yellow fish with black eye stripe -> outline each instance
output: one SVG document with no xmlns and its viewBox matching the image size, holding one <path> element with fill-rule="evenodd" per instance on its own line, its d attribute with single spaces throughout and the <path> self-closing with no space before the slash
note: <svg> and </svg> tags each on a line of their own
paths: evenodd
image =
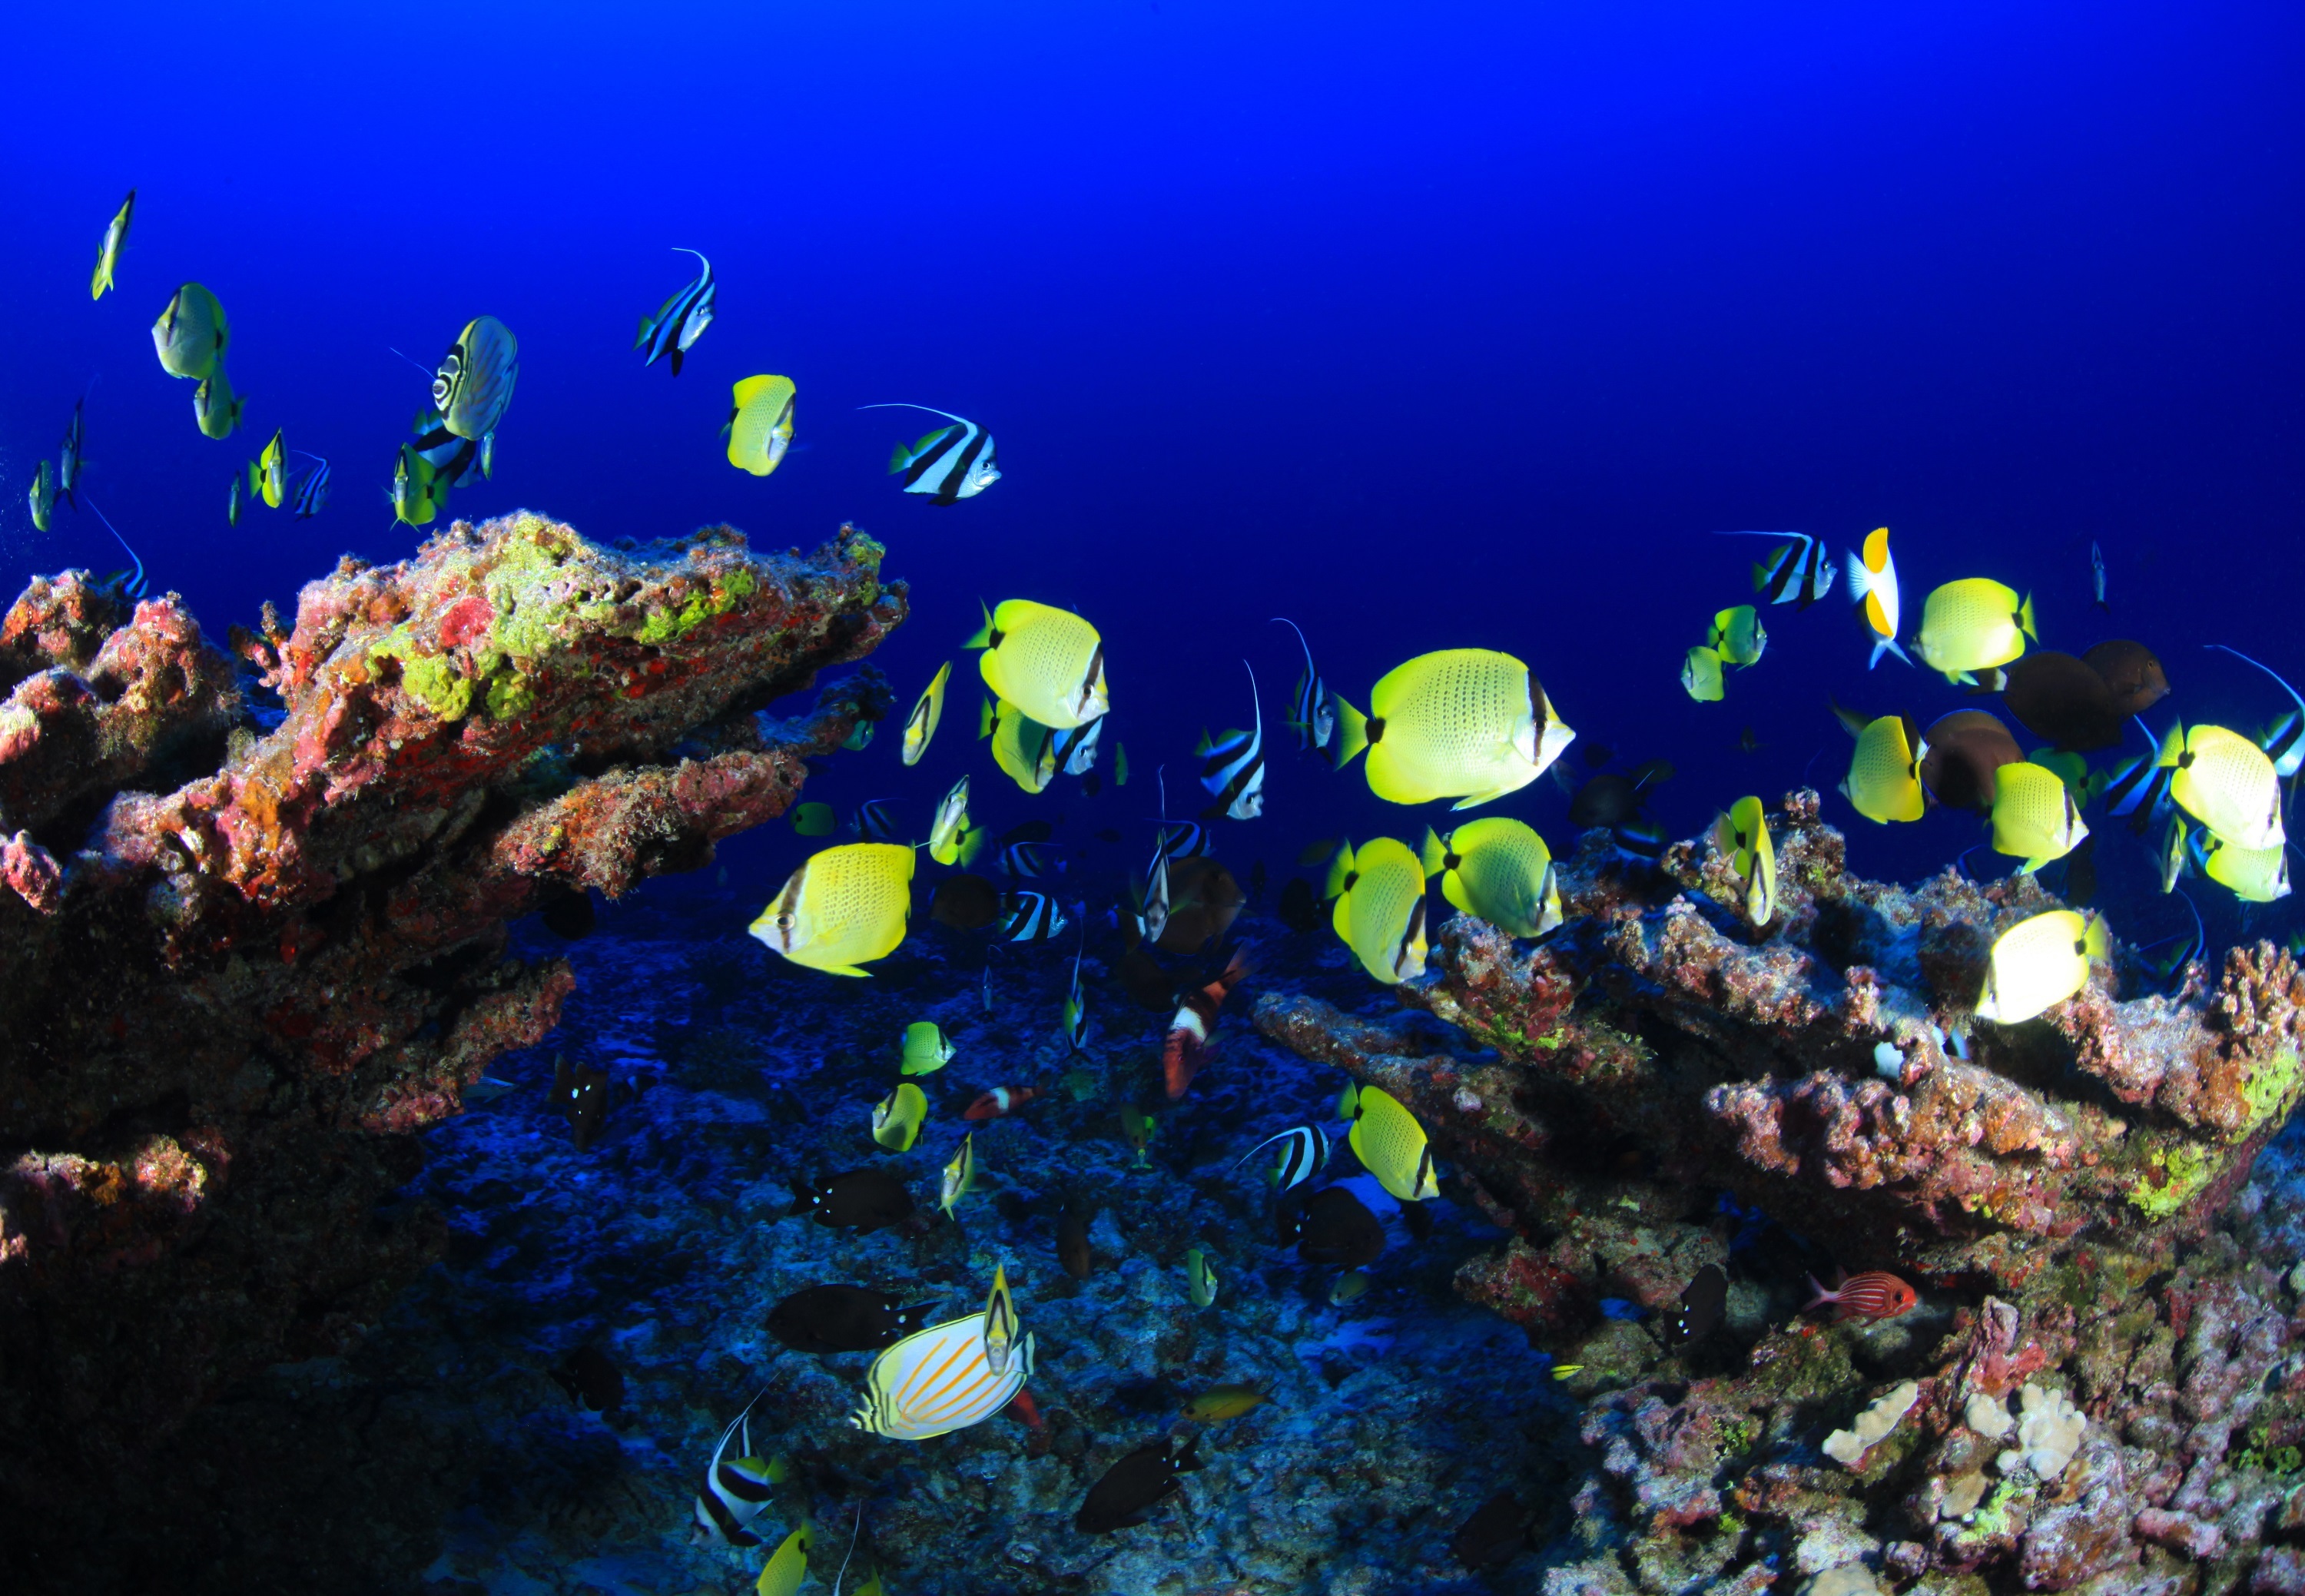
<svg viewBox="0 0 2305 1596">
<path fill-rule="evenodd" d="M 1725 695 L 1722 656 L 1715 648 L 1699 644 L 1688 650 L 1680 675 L 1681 686 L 1692 700 L 1701 703 L 1721 702 Z"/>
<path fill-rule="evenodd" d="M 1101 638 L 1094 627 L 1077 614 L 1026 600 L 1008 600 L 986 613 L 983 626 L 963 646 L 982 650 L 979 662 L 983 683 L 999 698 L 1017 707 L 1024 715 L 1053 730 L 1069 730 L 1101 716 L 1110 708 Z"/>
<path fill-rule="evenodd" d="M 1992 845 L 1996 851 L 2025 860 L 2018 874 L 2028 875 L 2071 851 L 2089 832 L 2070 789 L 2058 772 L 2022 761 L 2002 765 L 1995 772 L 1995 789 L 1991 811 Z"/>
<path fill-rule="evenodd" d="M 914 851 L 910 846 L 879 841 L 835 846 L 813 855 L 793 873 L 781 892 L 748 928 L 751 935 L 792 962 L 836 975 L 863 977 L 860 965 L 886 956 L 902 942 L 909 915 Z"/>
<path fill-rule="evenodd" d="M 793 436 L 795 387 L 788 377 L 759 374 L 738 381 L 733 387 L 731 413 L 721 431 L 727 440 L 727 456 L 731 465 L 759 478 L 772 474 L 785 457 Z"/>
<path fill-rule="evenodd" d="M 1428 877 L 1439 875 L 1444 898 L 1455 907 L 1516 937 L 1540 937 L 1562 923 L 1563 913 L 1555 866 L 1542 838 L 1521 820 L 1493 815 L 1460 825 L 1443 837 L 1427 827 L 1419 863 Z"/>
<path fill-rule="evenodd" d="M 2281 781 L 2271 759 L 2251 740 L 2219 725 L 2195 725 L 2180 737 L 2174 728 L 2165 740 L 2158 763 L 2170 770 L 2169 794 L 2179 807 L 2234 846 L 2251 850 L 2271 848 L 2286 840 L 2281 815 Z"/>
<path fill-rule="evenodd" d="M 1756 663 L 1765 651 L 1767 636 L 1755 606 L 1748 604 L 1722 610 L 1716 613 L 1705 643 L 1728 664 L 1742 668 Z"/>
<path fill-rule="evenodd" d="M 2021 598 L 2007 585 L 1988 578 L 1968 578 L 1946 584 L 1931 592 L 1925 602 L 1921 624 L 1914 637 L 1913 651 L 1924 663 L 1961 686 L 1975 680 L 1972 672 L 2009 663 L 2023 655 L 2028 637 L 2038 641 L 2030 594 Z"/>
<path fill-rule="evenodd" d="M 905 1080 L 874 1107 L 872 1117 L 872 1135 L 876 1144 L 892 1152 L 907 1152 L 916 1141 L 929 1109 L 926 1097 L 919 1086 Z"/>
<path fill-rule="evenodd" d="M 1424 1128 L 1409 1110 L 1381 1088 L 1353 1083 L 1347 1086 L 1339 1104 L 1340 1115 L 1351 1121 L 1348 1141 L 1356 1156 L 1389 1194 L 1402 1202 L 1420 1202 L 1439 1195 L 1431 1148 Z"/>
<path fill-rule="evenodd" d="M 1411 805 L 1455 797 L 1457 810 L 1476 807 L 1526 787 L 1557 759 L 1577 735 L 1558 716 L 1527 665 L 1511 655 L 1490 650 L 1459 648 L 1422 654 L 1389 671 L 1372 689 L 1368 715 L 1334 696 L 1339 730 L 1332 747 L 1338 769 L 1365 750 L 1365 772 L 1373 793 L 1389 802 Z"/>
<path fill-rule="evenodd" d="M 1348 842 L 1342 845 L 1331 866 L 1324 896 L 1334 900 L 1332 927 L 1373 977 L 1389 986 L 1422 976 L 1426 954 L 1425 875 L 1419 858 L 1399 840 L 1379 836 L 1356 851 Z"/>
<path fill-rule="evenodd" d="M 2209 879 L 2227 887 L 2241 900 L 2250 902 L 2273 902 L 2289 895 L 2292 890 L 2287 864 L 2288 846 L 2284 841 L 2262 849 L 2241 849 L 2212 831 L 2197 834 L 2194 844 L 2200 858 L 2202 873 Z"/>
<path fill-rule="evenodd" d="M 1927 798 L 1919 778 L 1920 764 L 1927 753 L 1927 745 L 1909 716 L 1883 716 L 1867 722 L 1858 734 L 1849 773 L 1840 788 L 1860 815 L 1878 823 L 1918 821 L 1926 810 Z"/>
<path fill-rule="evenodd" d="M 1765 926 L 1773 917 L 1776 907 L 1776 870 L 1773 846 L 1761 799 L 1749 796 L 1737 801 L 1715 824 L 1715 843 L 1744 885 L 1744 909 L 1748 921 L 1756 927 Z"/>
<path fill-rule="evenodd" d="M 2081 992 L 2088 985 L 2091 962 L 2109 958 L 2109 941 L 2101 917 L 2062 909 L 2030 917 L 2001 935 L 1993 944 L 1986 980 L 1974 1012 L 1980 1018 L 2008 1026 L 2029 1020 Z"/>
</svg>

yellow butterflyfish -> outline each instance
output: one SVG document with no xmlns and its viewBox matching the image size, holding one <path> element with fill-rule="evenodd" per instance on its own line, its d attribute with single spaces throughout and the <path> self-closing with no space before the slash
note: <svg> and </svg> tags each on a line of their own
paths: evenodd
<svg viewBox="0 0 2305 1596">
<path fill-rule="evenodd" d="M 1715 842 L 1745 887 L 1744 909 L 1749 922 L 1756 926 L 1765 926 L 1775 913 L 1776 870 L 1773 847 L 1761 799 L 1749 796 L 1737 801 L 1716 823 Z"/>
<path fill-rule="evenodd" d="M 730 465 L 762 478 L 773 473 L 785 457 L 793 436 L 795 387 L 788 377 L 756 374 L 734 383 L 731 411 L 721 434 L 728 440 L 727 453 Z"/>
<path fill-rule="evenodd" d="M 1422 1201 L 1438 1195 L 1432 1153 L 1425 1131 L 1410 1111 L 1380 1087 L 1348 1087 L 1340 1109 L 1352 1122 L 1348 1140 L 1355 1154 L 1389 1194 L 1402 1202 Z"/>
<path fill-rule="evenodd" d="M 2171 768 L 2169 794 L 2181 807 L 2228 842 L 2245 849 L 2263 849 L 2284 841 L 2279 778 L 2271 760 L 2254 742 L 2224 727 L 2196 724 L 2179 738 L 2173 731 L 2165 743 L 2159 763 Z"/>
<path fill-rule="evenodd" d="M 1335 747 L 1339 768 L 1365 749 L 1367 779 L 1373 792 L 1389 801 L 1409 805 L 1455 797 L 1458 810 L 1485 803 L 1527 785 L 1555 760 L 1577 735 L 1555 715 L 1542 688 L 1523 662 L 1510 654 L 1479 649 L 1452 649 L 1420 655 L 1389 671 L 1372 689 L 1370 713 L 1365 716 L 1340 696 L 1335 699 L 1339 725 Z"/>
<path fill-rule="evenodd" d="M 984 625 L 963 646 L 981 649 L 980 671 L 985 685 L 1000 699 L 1017 707 L 1025 716 L 1053 730 L 1069 730 L 1106 713 L 1110 705 L 1101 640 L 1095 627 L 1077 614 L 1026 600 L 1008 600 L 986 613 Z"/>
<path fill-rule="evenodd" d="M 1995 772 L 1995 791 L 1991 811 L 1993 847 L 1996 851 L 2023 859 L 2019 874 L 2029 874 L 2070 852 L 2089 832 L 2070 789 L 2057 772 L 2021 760 L 2000 766 Z"/>
<path fill-rule="evenodd" d="M 1878 823 L 1918 821 L 1923 815 L 1927 801 L 1918 772 L 1928 747 L 1909 717 L 1884 716 L 1869 721 L 1858 734 L 1849 772 L 1840 789 L 1860 815 Z"/>
<path fill-rule="evenodd" d="M 2102 919 L 2066 909 L 2036 915 L 2003 933 L 1993 944 L 1986 985 L 1975 1008 L 1978 1017 L 2006 1025 L 2028 1020 L 2081 992 L 2088 984 L 2091 961 L 2108 958 L 2109 945 Z"/>
<path fill-rule="evenodd" d="M 926 1096 L 918 1086 L 905 1080 L 874 1107 L 872 1117 L 872 1132 L 874 1141 L 882 1148 L 894 1152 L 908 1151 L 917 1139 L 928 1110 Z"/>
<path fill-rule="evenodd" d="M 1389 986 L 1423 975 L 1426 951 L 1425 875 L 1418 857 L 1399 840 L 1379 836 L 1356 851 L 1348 842 L 1341 847 L 1330 869 L 1326 896 L 1336 900 L 1331 919 L 1335 930 L 1373 977 Z"/>
<path fill-rule="evenodd" d="M 2021 598 L 2007 585 L 1988 578 L 1968 578 L 1944 585 L 1932 592 L 1925 602 L 1921 625 L 1914 638 L 1914 653 L 1927 665 L 1958 682 L 1972 672 L 2005 664 L 2023 655 L 2028 637 L 2037 640 L 2031 597 Z"/>
<path fill-rule="evenodd" d="M 1539 937 L 1561 924 L 1563 916 L 1556 868 L 1543 838 L 1523 822 L 1503 816 L 1490 816 L 1467 823 L 1442 837 L 1427 828 L 1420 864 L 1427 876 L 1439 875 L 1443 896 L 1451 905 L 1517 937 Z"/>
<path fill-rule="evenodd" d="M 748 928 L 751 935 L 791 961 L 837 975 L 863 977 L 860 964 L 884 957 L 903 941 L 911 904 L 914 850 L 910 846 L 880 842 L 838 845 L 813 855 L 792 874 L 781 892 Z"/>
</svg>

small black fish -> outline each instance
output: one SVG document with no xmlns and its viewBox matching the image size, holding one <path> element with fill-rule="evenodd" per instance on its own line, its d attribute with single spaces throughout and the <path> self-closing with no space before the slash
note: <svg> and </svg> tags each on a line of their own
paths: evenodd
<svg viewBox="0 0 2305 1596">
<path fill-rule="evenodd" d="M 1718 1264 L 1706 1263 L 1680 1294 L 1679 1308 L 1666 1323 L 1668 1344 L 1684 1344 L 1703 1340 L 1720 1326 L 1725 1308 L 1727 1287 L 1726 1274 Z"/>
<path fill-rule="evenodd" d="M 1057 1250 L 1059 1260 L 1067 1274 L 1076 1280 L 1089 1279 L 1093 1268 L 1093 1256 L 1088 1233 L 1088 1217 L 1084 1207 L 1076 1198 L 1067 1201 L 1060 1215 L 1057 1233 Z"/>
<path fill-rule="evenodd" d="M 819 1225 L 868 1232 L 906 1221 L 914 1214 L 914 1202 L 902 1180 L 882 1170 L 868 1167 L 844 1173 L 812 1185 L 795 1180 L 790 1182 L 797 1202 L 793 1213 L 812 1215 Z"/>
<path fill-rule="evenodd" d="M 1640 813 L 1641 792 L 1630 778 L 1610 772 L 1593 776 L 1580 788 L 1571 804 L 1569 815 L 1569 824 L 1578 829 L 1616 824 Z"/>
<path fill-rule="evenodd" d="M 546 927 L 565 940 L 579 940 L 588 935 L 595 929 L 597 917 L 595 906 L 588 892 L 564 890 L 548 895 L 541 908 L 541 918 Z"/>
<path fill-rule="evenodd" d="M 1082 790 L 1084 796 L 1093 798 L 1101 789 L 1101 780 L 1098 772 L 1092 769 L 1082 777 Z"/>
<path fill-rule="evenodd" d="M 879 1350 L 924 1327 L 937 1303 L 899 1307 L 899 1299 L 885 1292 L 852 1284 L 828 1284 L 807 1287 L 780 1301 L 766 1316 L 766 1329 L 785 1345 L 804 1353 L 830 1353 Z"/>
<path fill-rule="evenodd" d="M 1590 743 L 1583 750 L 1584 763 L 1591 769 L 1597 770 L 1607 765 L 1613 756 L 1613 750 L 1608 744 Z"/>
<path fill-rule="evenodd" d="M 593 1346 L 586 1345 L 574 1350 L 549 1373 L 574 1404 L 591 1412 L 608 1412 L 621 1406 L 625 1387 L 624 1376 L 613 1361 Z"/>
<path fill-rule="evenodd" d="M 1296 1242 L 1299 1259 L 1310 1263 L 1338 1265 L 1349 1269 L 1364 1267 L 1376 1260 L 1386 1245 L 1382 1225 L 1370 1210 L 1348 1188 L 1331 1185 L 1300 1202 L 1284 1201 L 1282 1215 L 1283 1239 Z"/>
<path fill-rule="evenodd" d="M 1434 1221 L 1428 1206 L 1420 1200 L 1401 1204 L 1401 1216 L 1405 1226 L 1413 1239 L 1420 1242 L 1429 1241 L 1433 1233 Z"/>
<path fill-rule="evenodd" d="M 1199 1469 L 1195 1439 L 1182 1444 L 1165 1438 L 1145 1444 L 1120 1459 L 1094 1484 L 1076 1516 L 1076 1529 L 1084 1532 L 1106 1532 L 1144 1523 L 1151 1509 L 1181 1489 L 1178 1474 Z"/>
<path fill-rule="evenodd" d="M 962 872 L 948 877 L 938 883 L 931 905 L 931 918 L 962 930 L 978 929 L 991 924 L 999 912 L 1001 893 L 987 877 Z"/>
<path fill-rule="evenodd" d="M 1115 971 L 1129 997 L 1145 1009 L 1166 1012 L 1175 1007 L 1175 988 L 1172 979 L 1147 948 L 1141 943 L 1123 955 Z"/>
<path fill-rule="evenodd" d="M 1277 911 L 1284 924 L 1296 932 L 1307 933 L 1318 930 L 1323 924 L 1317 895 L 1309 883 L 1301 878 L 1293 878 L 1281 889 Z"/>
<path fill-rule="evenodd" d="M 1531 1515 L 1512 1490 L 1505 1489 L 1490 1498 L 1458 1529 L 1450 1544 L 1452 1554 L 1467 1567 L 1482 1567 L 1505 1561 L 1527 1547 L 1527 1535 Z"/>
<path fill-rule="evenodd" d="M 2061 895 L 2069 906 L 2086 907 L 2094 900 L 2097 886 L 2097 875 L 2093 855 L 2097 836 L 2092 833 L 2084 838 L 2067 856 L 2064 861 L 2064 885 Z"/>
<path fill-rule="evenodd" d="M 1045 842 L 1053 836 L 1054 828 L 1050 821 L 1036 818 L 1023 822 L 1007 831 L 995 840 L 995 847 L 1004 849 L 1019 842 Z"/>
<path fill-rule="evenodd" d="M 1108 827 L 1100 829 L 1094 834 L 1095 840 L 1107 844 L 1118 844 L 1122 838 L 1117 829 Z"/>
<path fill-rule="evenodd" d="M 555 1075 L 550 1101 L 571 1125 L 573 1144 L 579 1152 L 588 1149 L 600 1132 L 609 1105 L 610 1079 L 606 1071 L 581 1066 L 572 1072 L 564 1055 L 556 1056 Z"/>
</svg>

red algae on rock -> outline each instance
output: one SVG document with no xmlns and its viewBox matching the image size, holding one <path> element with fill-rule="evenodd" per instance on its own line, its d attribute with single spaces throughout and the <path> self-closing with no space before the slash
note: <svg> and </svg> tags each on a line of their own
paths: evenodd
<svg viewBox="0 0 2305 1596">
<path fill-rule="evenodd" d="M 1548 1573 L 1546 1590 L 1620 1592 L 1762 1589 L 1782 1578 L 1850 1589 L 1978 1592 L 2303 1589 L 2284 1495 L 2305 1445 L 2305 1376 L 2288 1352 L 2305 1334 L 2265 1250 L 2305 1242 L 2298 1214 L 2274 1215 L 2248 1174 L 2299 1099 L 2305 976 L 2270 944 L 2233 951 L 2216 981 L 2196 975 L 2177 997 L 2118 998 L 2108 969 L 2038 1021 L 2001 1028 L 1974 1020 L 1986 952 L 2000 931 L 2056 902 L 2029 876 L 1980 885 L 1949 873 L 1909 890 L 1849 876 L 1841 839 L 1797 792 L 1776 819 L 1781 911 L 1762 932 L 1745 925 L 1728 862 L 1703 842 L 1673 846 L 1654 875 L 1616 863 L 1596 832 L 1562 870 L 1570 927 L 1535 948 L 1460 915 L 1432 939 L 1433 979 L 1395 994 L 1462 1034 L 1453 1045 L 1420 1016 L 1372 1022 L 1303 995 L 1267 994 L 1255 1017 L 1267 1036 L 1399 1097 L 1425 1126 L 1452 1199 L 1474 1204 L 1509 1233 L 1503 1248 L 1459 1269 L 1459 1290 L 1517 1322 L 1572 1371 L 1562 1387 L 1584 1397 L 1595 1468 L 1576 1501 L 1582 1559 Z M 1889 1270 L 1920 1289 L 1920 1309 L 1882 1325 L 1802 1319 L 1803 1276 L 1829 1267 Z M 1660 1322 L 1697 1268 L 1726 1259 L 1732 1280 L 1724 1329 L 1707 1344 L 1673 1346 Z M 1859 1450 L 1827 1435 L 1893 1409 L 1900 1421 Z"/>
<path fill-rule="evenodd" d="M 806 718 L 770 722 L 759 711 L 871 651 L 907 613 L 904 586 L 880 580 L 880 546 L 852 528 L 810 557 L 754 554 L 726 526 L 668 544 L 609 549 L 542 517 L 521 513 L 476 527 L 461 522 L 389 567 L 347 560 L 302 593 L 295 626 L 234 633 L 232 656 L 214 647 L 173 594 L 124 608 L 80 572 L 32 582 L 0 629 L 0 1096 L 7 1128 L 0 1166 L 0 1500 L 8 1515 L 70 1515 L 117 1498 L 118 1472 L 226 1381 L 259 1364 L 340 1346 L 433 1251 L 436 1228 L 421 1215 L 385 1224 L 376 1206 L 416 1167 L 412 1132 L 453 1114 L 491 1060 L 549 1031 L 574 980 L 566 963 L 507 958 L 508 922 L 574 889 L 619 894 L 651 875 L 708 864 L 717 840 L 782 813 L 819 757 L 891 704 L 871 668 L 825 691 Z"/>
</svg>

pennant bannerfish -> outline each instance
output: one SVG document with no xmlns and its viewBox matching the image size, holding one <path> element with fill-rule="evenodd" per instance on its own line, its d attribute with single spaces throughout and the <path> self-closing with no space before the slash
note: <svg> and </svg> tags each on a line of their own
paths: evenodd
<svg viewBox="0 0 2305 1596">
<path fill-rule="evenodd" d="M 1264 762 L 1262 737 L 1261 701 L 1252 667 L 1244 662 L 1251 680 L 1254 717 L 1252 730 L 1229 732 L 1222 741 L 1212 744 L 1204 733 L 1196 752 L 1204 760 L 1200 783 L 1216 799 L 1205 815 L 1239 820 L 1257 817 L 1263 813 Z"/>
<path fill-rule="evenodd" d="M 1084 1052 L 1088 1023 L 1088 1017 L 1080 977 L 1081 960 L 1084 951 L 1086 925 L 1084 921 L 1071 974 L 1068 994 L 1061 1011 L 1061 1028 L 1069 1050 L 1076 1054 Z"/>
<path fill-rule="evenodd" d="M 1779 548 L 1751 567 L 1752 591 L 1772 604 L 1793 602 L 1803 610 L 1825 596 L 1833 585 L 1835 571 L 1821 540 L 1801 533 L 1738 531 L 1719 535 L 1743 535 L 1784 540 Z"/>
<path fill-rule="evenodd" d="M 1315 1125 L 1297 1126 L 1264 1139 L 1241 1156 L 1233 1167 L 1238 1168 L 1268 1147 L 1280 1145 L 1274 1165 L 1267 1176 L 1284 1193 L 1324 1170 L 1331 1154 L 1331 1143 L 1326 1132 Z"/>
<path fill-rule="evenodd" d="M 700 252 L 675 245 L 676 252 L 693 253 L 702 265 L 698 277 L 668 299 L 654 316 L 642 316 L 634 348 L 647 350 L 644 367 L 668 354 L 673 376 L 679 375 L 685 355 L 714 317 L 715 286 L 709 260 Z"/>
<path fill-rule="evenodd" d="M 928 433 L 911 445 L 897 443 L 892 453 L 889 474 L 903 477 L 902 491 L 928 498 L 931 504 L 948 506 L 978 494 L 999 478 L 992 437 L 974 422 L 932 407 L 897 402 L 866 405 L 859 408 L 902 407 L 918 409 L 944 417 L 951 424 Z"/>
<path fill-rule="evenodd" d="M 1335 713 L 1328 688 L 1310 654 L 1309 644 L 1297 623 L 1285 618 L 1272 618 L 1276 623 L 1289 625 L 1297 636 L 1305 655 L 1305 668 L 1294 689 L 1287 725 L 1299 736 L 1300 752 L 1328 747 L 1335 731 Z"/>
<path fill-rule="evenodd" d="M 325 507 L 331 482 L 331 468 L 327 459 L 315 456 L 306 455 L 317 464 L 304 474 L 293 499 L 293 512 L 295 518 L 310 518 Z"/>
<path fill-rule="evenodd" d="M 56 479 L 56 491 L 74 510 L 78 509 L 77 489 L 84 461 L 84 396 L 78 400 L 60 448 Z"/>
<path fill-rule="evenodd" d="M 1031 891 L 1002 894 L 999 935 L 1012 943 L 1038 943 L 1050 942 L 1064 929 L 1068 920 L 1052 895 Z"/>
</svg>

